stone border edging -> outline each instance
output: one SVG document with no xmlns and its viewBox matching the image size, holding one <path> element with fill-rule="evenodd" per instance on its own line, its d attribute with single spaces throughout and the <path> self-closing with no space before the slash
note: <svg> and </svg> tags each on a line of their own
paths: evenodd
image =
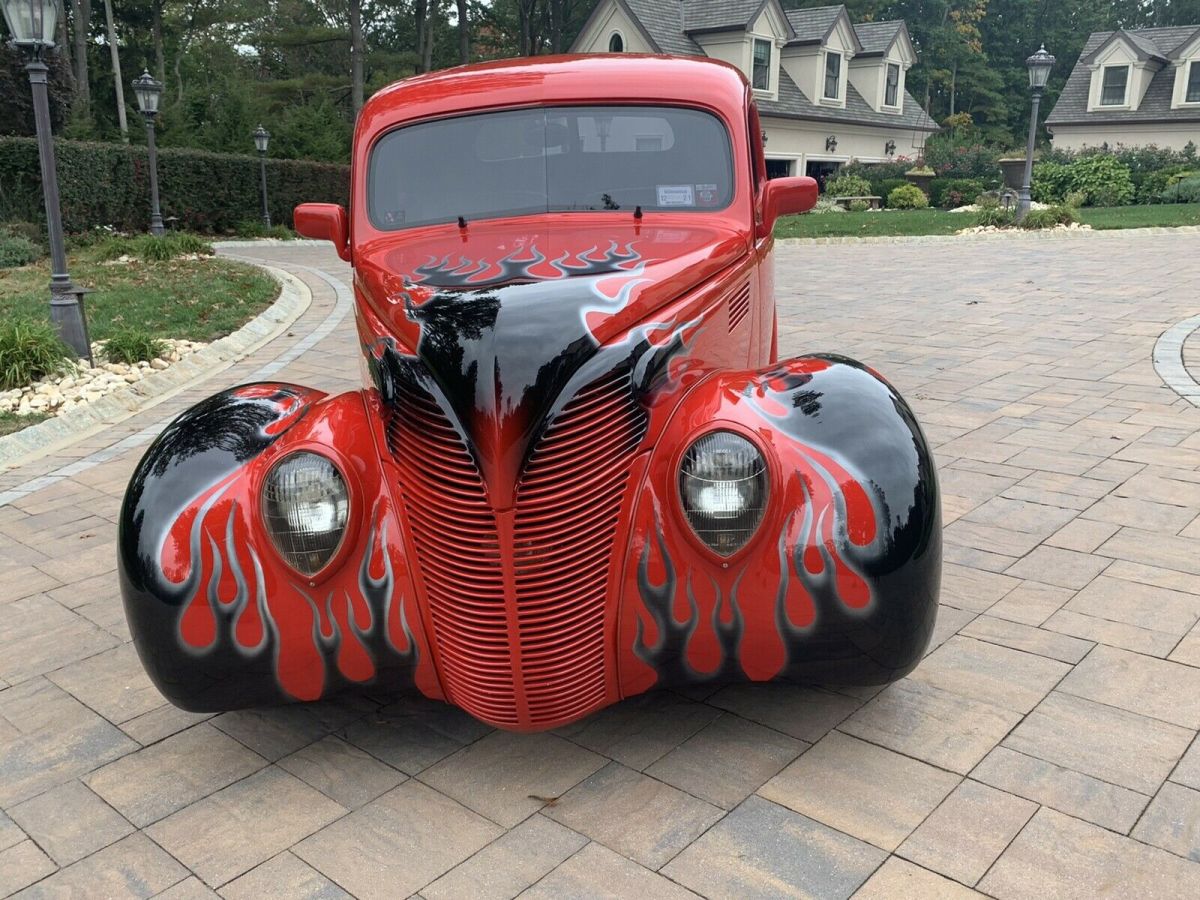
<svg viewBox="0 0 1200 900">
<path fill-rule="evenodd" d="M 959 242 L 969 240 L 1009 240 L 1020 239 L 1047 240 L 1081 238 L 1168 234 L 1182 233 L 1187 234 L 1200 233 L 1200 225 L 1134 228 L 1124 229 L 1074 229 L 1027 231 L 1016 229 L 966 235 L 928 235 L 864 236 L 788 237 L 775 239 L 777 244 L 789 246 L 844 244 L 875 244 Z"/>
<path fill-rule="evenodd" d="M 280 284 L 280 294 L 272 305 L 238 330 L 185 357 L 165 370 L 156 371 L 137 382 L 33 426 L 0 438 L 0 471 L 16 468 L 34 457 L 59 450 L 102 429 L 116 424 L 158 404 L 233 365 L 280 335 L 306 311 L 312 302 L 311 291 L 299 278 L 281 269 L 259 265 Z"/>
<path fill-rule="evenodd" d="M 1200 408 L 1200 384 L 1191 376 L 1183 362 L 1183 350 L 1188 338 L 1200 328 L 1200 314 L 1181 321 L 1165 331 L 1156 341 L 1153 352 L 1153 364 L 1156 372 L 1167 386 L 1194 405 Z"/>
</svg>

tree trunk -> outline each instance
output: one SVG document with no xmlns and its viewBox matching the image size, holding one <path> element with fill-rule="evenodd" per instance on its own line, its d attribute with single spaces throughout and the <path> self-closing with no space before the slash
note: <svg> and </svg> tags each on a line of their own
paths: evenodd
<svg viewBox="0 0 1200 900">
<path fill-rule="evenodd" d="M 74 39 L 74 54 L 76 89 L 76 102 L 86 118 L 90 116 L 90 88 L 87 51 L 89 42 L 91 9 L 90 0 L 72 0 Z"/>
<path fill-rule="evenodd" d="M 956 84 L 958 63 L 956 61 L 952 67 L 950 88 L 949 107 L 949 113 L 952 117 L 956 111 Z"/>
<path fill-rule="evenodd" d="M 112 0 L 104 0 L 108 40 L 112 62 L 116 99 L 119 126 L 122 134 L 122 138 L 127 144 L 129 139 L 124 98 L 124 91 L 112 4 Z"/>
<path fill-rule="evenodd" d="M 467 65 L 470 61 L 470 30 L 468 0 L 456 0 L 457 8 L 460 62 Z"/>
<path fill-rule="evenodd" d="M 557 54 L 562 52 L 563 35 L 565 10 L 565 0 L 549 0 L 548 6 L 549 10 L 550 48 L 552 53 Z"/>
<path fill-rule="evenodd" d="M 361 0 L 350 0 L 351 62 L 352 86 L 352 104 L 355 118 L 357 118 L 364 104 L 364 47 L 361 14 Z"/>
<path fill-rule="evenodd" d="M 424 55 L 425 35 L 428 6 L 427 0 L 414 0 L 413 6 L 414 14 L 414 24 L 416 40 L 416 52 L 417 62 L 414 68 L 414 73 L 420 72 Z"/>
<path fill-rule="evenodd" d="M 434 39 L 434 24 L 440 12 L 440 6 L 441 0 L 430 0 L 425 25 L 425 37 L 422 60 L 422 72 L 432 72 L 432 58 Z"/>
<path fill-rule="evenodd" d="M 163 8 L 165 0 L 153 0 L 152 7 L 152 33 L 155 56 L 156 79 L 165 84 L 166 78 L 166 69 L 163 32 Z"/>
<path fill-rule="evenodd" d="M 75 76 L 75 65 L 73 55 L 72 46 L 68 36 L 67 19 L 65 4 L 65 0 L 55 0 L 58 8 L 58 18 L 56 40 L 61 54 L 67 65 L 67 79 L 73 96 L 76 89 Z"/>
</svg>

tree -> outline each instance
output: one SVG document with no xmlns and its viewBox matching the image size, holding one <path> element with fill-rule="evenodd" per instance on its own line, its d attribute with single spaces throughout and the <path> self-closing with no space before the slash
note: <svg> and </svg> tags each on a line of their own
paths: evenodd
<svg viewBox="0 0 1200 900">
<path fill-rule="evenodd" d="M 123 140 L 128 141 L 128 127 L 124 99 L 124 86 L 121 70 L 119 50 L 112 5 L 112 0 L 104 0 L 107 34 L 112 62 L 118 120 Z"/>
<path fill-rule="evenodd" d="M 364 48 L 362 22 L 361 0 L 349 0 L 350 35 L 352 94 L 352 104 L 354 115 L 356 119 L 364 104 Z"/>
<path fill-rule="evenodd" d="M 468 64 L 470 60 L 470 25 L 468 0 L 456 0 L 457 26 L 459 41 L 459 56 L 461 64 Z"/>
<path fill-rule="evenodd" d="M 91 21 L 91 0 L 72 0 L 72 8 L 76 94 L 76 101 L 84 119 L 90 116 L 90 86 L 88 60 L 88 46 Z"/>
</svg>

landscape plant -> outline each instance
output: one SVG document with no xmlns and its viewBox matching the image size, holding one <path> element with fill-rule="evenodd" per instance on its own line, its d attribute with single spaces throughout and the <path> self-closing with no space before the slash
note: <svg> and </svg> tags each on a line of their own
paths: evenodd
<svg viewBox="0 0 1200 900">
<path fill-rule="evenodd" d="M 908 184 L 898 186 L 890 192 L 887 198 L 887 206 L 892 209 L 923 209 L 929 206 L 929 200 L 921 189 L 914 185 Z"/>
<path fill-rule="evenodd" d="M 69 352 L 49 323 L 19 318 L 0 320 L 0 390 L 8 390 L 26 386 L 48 375 L 63 371 L 69 364 Z"/>
<path fill-rule="evenodd" d="M 135 364 L 139 362 L 148 362 L 164 356 L 168 351 L 166 343 L 160 339 L 154 337 L 140 328 L 128 326 L 119 329 L 111 334 L 104 344 L 104 355 L 110 362 L 124 364 Z"/>
<path fill-rule="evenodd" d="M 825 186 L 825 194 L 829 197 L 839 197 L 866 196 L 871 194 L 871 184 L 866 178 L 854 175 L 841 175 L 827 180 Z"/>
<path fill-rule="evenodd" d="M 40 246 L 20 235 L 0 235 L 0 269 L 14 268 L 27 265 L 34 262 L 42 256 L 42 250 Z"/>
<path fill-rule="evenodd" d="M 1075 210 L 1064 205 L 1055 205 L 1044 208 L 1030 210 L 1020 224 L 1023 229 L 1030 230 L 1042 230 L 1078 222 L 1079 216 Z"/>
<path fill-rule="evenodd" d="M 1168 203 L 1200 203 L 1200 174 L 1179 181 L 1166 187 L 1160 195 L 1163 202 Z"/>
</svg>

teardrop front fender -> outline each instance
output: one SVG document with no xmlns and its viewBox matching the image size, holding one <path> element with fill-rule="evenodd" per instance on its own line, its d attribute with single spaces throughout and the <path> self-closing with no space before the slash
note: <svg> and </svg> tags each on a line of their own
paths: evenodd
<svg viewBox="0 0 1200 900">
<path fill-rule="evenodd" d="M 619 674 L 624 697 L 660 684 L 775 679 L 848 684 L 881 683 L 897 679 L 915 667 L 928 645 L 935 619 L 941 572 L 940 500 L 932 454 L 911 410 L 891 385 L 871 369 L 839 356 L 806 356 L 756 370 L 716 373 L 694 387 L 674 410 L 655 449 L 635 504 L 618 627 Z M 747 545 L 729 557 L 721 557 L 698 539 L 685 517 L 679 490 L 679 465 L 684 452 L 699 437 L 718 428 L 737 432 L 757 445 L 768 465 L 769 495 L 761 522 Z"/>
</svg>

